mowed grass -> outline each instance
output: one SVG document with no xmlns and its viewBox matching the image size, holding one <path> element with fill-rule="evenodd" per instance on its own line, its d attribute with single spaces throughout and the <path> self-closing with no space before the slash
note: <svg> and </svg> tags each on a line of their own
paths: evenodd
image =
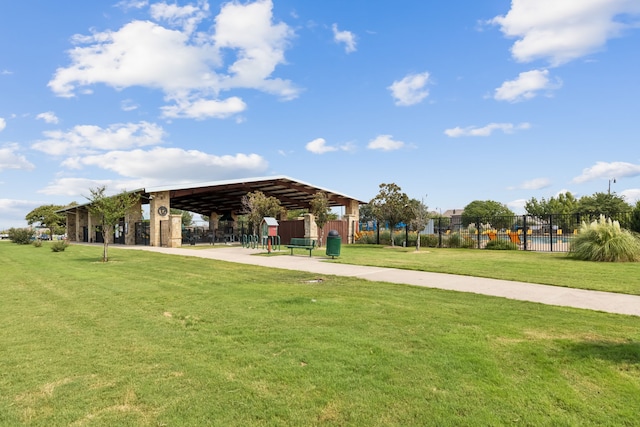
<svg viewBox="0 0 640 427">
<path fill-rule="evenodd" d="M 341 256 L 333 261 L 344 263 L 426 271 L 510 280 L 574 288 L 640 295 L 640 263 L 636 262 L 617 263 L 580 261 L 569 258 L 566 253 L 519 251 L 501 251 L 470 249 L 430 248 L 423 248 L 417 253 L 414 247 L 408 248 L 398 247 L 394 248 L 374 245 L 342 245 Z M 319 256 L 321 251 L 314 253 Z"/>
<path fill-rule="evenodd" d="M 484 296 L 255 267 L 193 258 L 111 248 L 109 264 L 99 263 L 101 247 L 73 245 L 64 252 L 1 243 L 2 274 L 0 296 L 0 425 L 61 426 L 279 426 L 540 425 L 636 425 L 640 404 L 640 318 L 534 304 Z"/>
</svg>

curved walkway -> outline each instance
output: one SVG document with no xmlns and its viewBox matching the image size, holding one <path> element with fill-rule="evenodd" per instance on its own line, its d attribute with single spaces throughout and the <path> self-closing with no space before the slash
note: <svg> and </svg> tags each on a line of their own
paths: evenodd
<svg viewBox="0 0 640 427">
<path fill-rule="evenodd" d="M 237 247 L 202 249 L 167 248 L 144 246 L 118 246 L 118 248 L 145 250 L 162 253 L 205 258 L 267 267 L 310 272 L 319 274 L 355 277 L 367 280 L 419 286 L 502 297 L 517 300 L 600 311 L 612 313 L 640 316 L 640 296 L 568 288 L 511 281 L 447 274 L 364 266 L 332 263 L 321 257 L 309 257 L 305 255 L 288 255 L 269 257 L 251 256 L 259 252 L 255 250 Z"/>
</svg>

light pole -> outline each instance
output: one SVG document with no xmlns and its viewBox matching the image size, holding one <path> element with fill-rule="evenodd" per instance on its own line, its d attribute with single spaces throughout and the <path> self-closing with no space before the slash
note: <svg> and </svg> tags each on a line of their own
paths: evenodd
<svg viewBox="0 0 640 427">
<path fill-rule="evenodd" d="M 613 181 L 614 185 L 616 182 L 616 178 L 613 178 L 608 180 L 608 193 L 610 196 L 611 192 L 611 184 Z"/>
</svg>

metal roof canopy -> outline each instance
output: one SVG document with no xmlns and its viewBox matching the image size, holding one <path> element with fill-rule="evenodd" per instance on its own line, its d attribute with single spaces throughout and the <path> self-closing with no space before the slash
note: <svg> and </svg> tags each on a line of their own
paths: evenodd
<svg viewBox="0 0 640 427">
<path fill-rule="evenodd" d="M 149 197 L 151 193 L 169 191 L 170 195 L 170 207 L 209 216 L 212 212 L 221 213 L 232 211 L 243 212 L 242 197 L 252 192 L 260 191 L 266 195 L 277 198 L 285 209 L 309 209 L 311 201 L 317 192 L 321 191 L 327 194 L 330 207 L 348 206 L 350 202 L 355 201 L 360 204 L 367 203 L 340 193 L 318 187 L 284 176 L 252 178 L 184 185 L 146 188 L 143 200 Z"/>
</svg>

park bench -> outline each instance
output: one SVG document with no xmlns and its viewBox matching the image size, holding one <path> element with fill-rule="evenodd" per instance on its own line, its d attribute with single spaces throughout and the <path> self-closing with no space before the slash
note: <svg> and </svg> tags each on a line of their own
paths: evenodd
<svg viewBox="0 0 640 427">
<path fill-rule="evenodd" d="M 316 241 L 311 239 L 305 238 L 291 238 L 290 244 L 285 246 L 291 250 L 291 255 L 293 255 L 293 249 L 299 248 L 309 250 L 309 255 L 311 258 L 312 251 L 315 247 Z"/>
</svg>

